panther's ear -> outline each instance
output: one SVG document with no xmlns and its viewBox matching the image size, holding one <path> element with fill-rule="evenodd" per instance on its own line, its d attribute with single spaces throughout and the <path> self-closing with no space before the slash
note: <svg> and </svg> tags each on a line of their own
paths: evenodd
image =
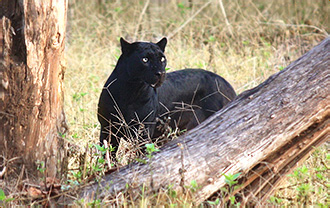
<svg viewBox="0 0 330 208">
<path fill-rule="evenodd" d="M 163 38 L 158 42 L 156 43 L 164 53 L 165 50 L 165 47 L 167 43 L 167 38 L 165 37 Z"/>
<path fill-rule="evenodd" d="M 121 37 L 120 39 L 121 49 L 123 54 L 129 52 L 129 51 L 131 47 L 131 43 L 128 42 Z"/>
</svg>

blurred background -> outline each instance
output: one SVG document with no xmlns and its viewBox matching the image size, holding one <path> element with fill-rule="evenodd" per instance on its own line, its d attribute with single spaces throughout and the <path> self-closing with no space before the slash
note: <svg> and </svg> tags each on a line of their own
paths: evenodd
<svg viewBox="0 0 330 208">
<path fill-rule="evenodd" d="M 99 125 L 97 119 L 97 108 L 98 98 L 105 81 L 112 71 L 121 53 L 118 38 L 123 37 L 130 41 L 148 41 L 155 42 L 166 36 L 169 40 L 165 53 L 167 57 L 169 72 L 185 68 L 202 68 L 219 74 L 232 84 L 238 94 L 259 84 L 264 81 L 271 75 L 283 69 L 326 37 L 329 32 L 329 10 L 330 2 L 326 0 L 195 0 L 100 0 L 96 1 L 88 0 L 69 0 L 66 53 L 65 96 L 65 109 L 70 131 L 66 138 L 84 148 L 87 143 L 98 143 Z M 322 165 L 327 159 L 326 146 L 317 150 L 305 164 L 297 169 L 297 175 L 289 178 L 287 186 L 292 188 L 282 188 L 273 199 L 274 203 L 289 205 L 303 199 L 314 205 L 318 203 L 326 205 L 326 188 L 323 176 L 315 176 L 319 173 L 316 168 L 328 170 L 327 165 Z M 308 184 L 301 188 L 300 184 Z"/>
</svg>

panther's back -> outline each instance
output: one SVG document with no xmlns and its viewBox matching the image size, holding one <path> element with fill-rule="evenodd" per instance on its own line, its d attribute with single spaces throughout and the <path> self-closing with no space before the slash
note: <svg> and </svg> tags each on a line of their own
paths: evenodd
<svg viewBox="0 0 330 208">
<path fill-rule="evenodd" d="M 190 129 L 194 127 L 222 108 L 236 97 L 236 94 L 232 86 L 222 77 L 214 73 L 200 69 L 185 69 L 183 70 L 175 71 L 167 74 L 166 78 L 162 86 L 157 89 L 158 97 L 160 104 L 158 114 L 160 117 L 169 116 L 171 117 L 171 124 L 172 128 L 177 126 L 181 129 Z M 160 132 L 156 132 L 154 136 L 159 136 Z"/>
</svg>

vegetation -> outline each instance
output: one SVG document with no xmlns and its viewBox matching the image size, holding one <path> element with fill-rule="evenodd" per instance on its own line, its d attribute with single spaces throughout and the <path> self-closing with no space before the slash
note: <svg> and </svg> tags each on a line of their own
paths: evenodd
<svg viewBox="0 0 330 208">
<path fill-rule="evenodd" d="M 189 1 L 177 1 L 171 0 L 161 1 L 94 1 L 83 0 L 69 2 L 69 21 L 67 39 L 67 68 L 65 76 L 65 105 L 66 113 L 70 126 L 70 137 L 76 142 L 80 144 L 97 141 L 98 133 L 98 123 L 96 117 L 97 104 L 99 95 L 105 81 L 113 69 L 121 53 L 119 43 L 119 38 L 124 37 L 129 40 L 157 41 L 164 36 L 170 37 L 166 52 L 169 71 L 190 67 L 195 68 L 204 68 L 225 77 L 234 87 L 236 91 L 240 93 L 257 85 L 273 74 L 283 69 L 292 61 L 299 57 L 327 35 L 328 15 L 326 11 L 326 1 L 267 1 L 223 1 L 230 27 L 226 25 L 224 16 L 217 1 L 213 1 L 199 13 L 195 16 L 199 9 L 205 5 L 208 1 L 195 0 L 190 8 Z"/>
<path fill-rule="evenodd" d="M 224 13 L 218 1 L 195 0 L 189 1 L 176 1 L 172 0 L 146 1 L 131 0 L 127 1 L 94 1 L 82 0 L 69 2 L 69 17 L 67 53 L 67 68 L 65 76 L 65 106 L 67 118 L 70 126 L 70 134 L 66 136 L 74 143 L 81 144 L 81 149 L 85 149 L 86 143 L 97 143 L 99 134 L 99 126 L 96 116 L 98 97 L 105 81 L 114 67 L 120 54 L 119 38 L 124 37 L 131 41 L 141 40 L 154 42 L 165 36 L 169 37 L 169 43 L 166 49 L 169 71 L 185 68 L 203 68 L 214 72 L 226 78 L 234 87 L 238 94 L 259 84 L 271 75 L 283 69 L 292 61 L 298 58 L 321 40 L 327 36 L 328 29 L 328 14 L 329 2 L 308 0 L 304 1 L 223 1 Z M 326 190 L 328 185 L 326 174 L 327 153 L 324 147 L 318 149 L 306 162 L 290 175 L 286 181 L 270 199 L 269 203 L 283 206 L 299 204 L 316 205 L 328 207 Z M 128 201 L 134 205 L 144 206 L 156 203 L 169 206 L 192 206 L 189 194 L 181 197 L 171 188 L 165 193 L 161 193 L 156 197 L 142 197 L 137 201 Z M 216 205 L 216 200 L 209 204 Z M 233 206 L 235 200 L 231 198 Z"/>
<path fill-rule="evenodd" d="M 69 0 L 67 41 L 66 50 L 65 97 L 65 111 L 70 129 L 69 133 L 63 136 L 73 144 L 69 163 L 70 173 L 67 187 L 83 183 L 89 176 L 102 175 L 111 164 L 107 164 L 103 156 L 111 148 L 104 148 L 97 145 L 100 127 L 97 118 L 97 103 L 102 87 L 120 56 L 119 38 L 123 37 L 129 40 L 157 41 L 164 36 L 170 37 L 166 52 L 169 71 L 185 68 L 203 68 L 214 72 L 222 76 L 232 84 L 238 94 L 259 84 L 273 74 L 283 69 L 327 36 L 329 31 L 329 1 L 325 0 L 316 1 L 310 0 L 299 1 L 271 0 L 228 1 L 186 0 L 179 1 L 171 0 L 144 1 L 134 0 L 93 1 L 87 0 Z M 326 144 L 315 151 L 308 159 L 286 178 L 277 191 L 269 200 L 269 204 L 283 206 L 310 206 L 329 207 L 328 190 L 329 155 Z M 199 187 L 192 181 L 185 194 L 170 187 L 152 196 L 143 196 L 134 200 L 120 196 L 114 201 L 103 201 L 98 199 L 88 204 L 82 200 L 76 201 L 77 205 L 90 206 L 101 206 L 108 202 L 123 206 L 165 206 L 194 207 L 190 194 Z M 237 185 L 235 180 L 239 175 L 226 175 L 229 188 L 222 190 L 223 195 L 233 191 Z M 0 200 L 5 205 L 15 200 L 11 195 L 6 196 L 0 188 Z M 222 197 L 206 202 L 213 207 L 222 201 Z M 151 153 L 158 150 L 153 146 L 149 146 L 149 159 L 152 159 Z M 239 206 L 234 197 L 230 198 L 231 206 Z M 219 2 L 223 3 L 223 8 Z"/>
</svg>

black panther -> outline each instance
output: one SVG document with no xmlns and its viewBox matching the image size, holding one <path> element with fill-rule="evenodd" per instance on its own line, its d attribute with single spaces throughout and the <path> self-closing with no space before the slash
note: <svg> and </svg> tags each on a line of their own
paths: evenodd
<svg viewBox="0 0 330 208">
<path fill-rule="evenodd" d="M 157 43 L 137 42 L 129 43 L 122 38 L 120 40 L 122 53 L 115 68 L 105 84 L 100 96 L 98 107 L 98 119 L 101 125 L 100 141 L 102 145 L 104 140 L 110 140 L 110 144 L 118 150 L 120 138 L 133 139 L 131 138 L 142 139 L 146 139 L 154 134 L 154 120 L 155 122 L 158 106 L 158 99 L 156 89 L 161 85 L 165 78 L 165 73 L 166 59 L 164 53 L 165 47 L 168 39 L 164 38 Z"/>
<path fill-rule="evenodd" d="M 167 40 L 165 37 L 156 43 L 146 42 L 139 42 L 129 43 L 122 38 L 120 40 L 122 53 L 115 68 L 105 84 L 100 96 L 98 107 L 98 119 L 101 125 L 100 143 L 108 139 L 117 152 L 120 138 L 132 139 L 140 143 L 147 139 L 154 139 L 159 136 L 165 131 L 161 128 L 156 128 L 157 122 L 169 118 L 169 124 L 171 128 L 187 129 L 191 129 L 207 118 L 215 112 L 219 110 L 236 97 L 236 93 L 230 84 L 223 78 L 211 72 L 200 69 L 185 69 L 165 74 L 166 60 L 164 53 Z"/>
</svg>

